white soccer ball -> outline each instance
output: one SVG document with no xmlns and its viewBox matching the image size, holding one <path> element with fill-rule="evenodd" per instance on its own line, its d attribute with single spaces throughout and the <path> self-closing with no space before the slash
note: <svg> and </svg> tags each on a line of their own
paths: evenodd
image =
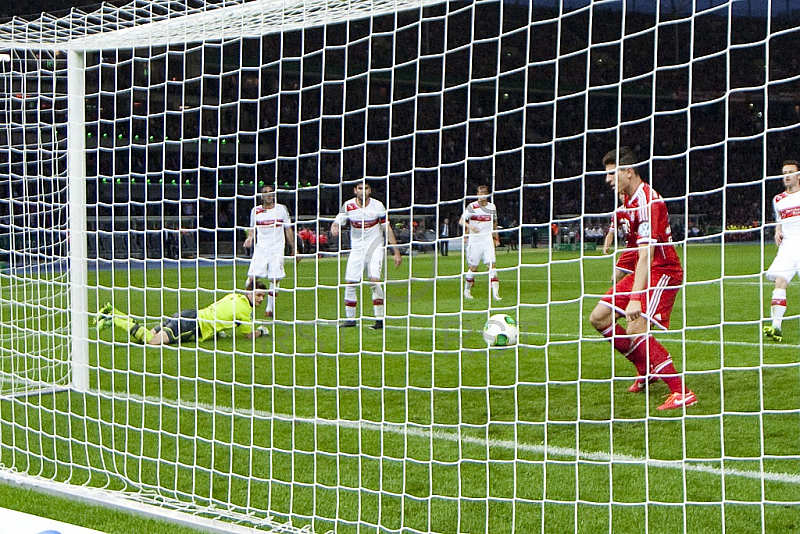
<svg viewBox="0 0 800 534">
<path fill-rule="evenodd" d="M 490 317 L 483 327 L 482 334 L 489 346 L 502 347 L 514 345 L 518 342 L 519 330 L 516 320 L 512 317 L 506 314 L 495 314 Z"/>
</svg>

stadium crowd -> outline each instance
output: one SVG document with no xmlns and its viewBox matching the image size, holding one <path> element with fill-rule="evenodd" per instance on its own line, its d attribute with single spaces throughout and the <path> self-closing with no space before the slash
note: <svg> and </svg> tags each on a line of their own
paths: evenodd
<svg viewBox="0 0 800 534">
<path fill-rule="evenodd" d="M 777 167 L 799 147 L 800 102 L 789 80 L 799 69 L 790 34 L 775 33 L 798 25 L 794 11 L 772 17 L 769 59 L 761 43 L 768 29 L 763 18 L 738 16 L 730 20 L 718 15 L 685 20 L 676 10 L 670 29 L 653 38 L 654 15 L 630 12 L 623 23 L 619 10 L 609 9 L 602 25 L 589 26 L 588 15 L 564 17 L 558 22 L 555 8 L 505 4 L 501 25 L 498 4 L 476 4 L 463 18 L 482 39 L 466 49 L 470 32 L 442 34 L 438 26 L 423 25 L 429 33 L 423 41 L 416 30 L 389 32 L 399 22 L 391 17 L 377 17 L 371 22 L 296 32 L 233 43 L 208 60 L 200 49 L 148 62 L 147 74 L 132 72 L 125 52 L 87 57 L 87 95 L 101 95 L 87 99 L 89 177 L 87 196 L 92 218 L 178 217 L 200 233 L 198 240 L 232 242 L 246 223 L 260 182 L 276 183 L 279 198 L 297 219 L 321 218 L 313 232 L 323 234 L 355 180 L 365 177 L 386 182 L 379 190 L 394 220 L 408 224 L 421 217 L 431 229 L 459 215 L 470 192 L 480 183 L 490 183 L 504 228 L 580 224 L 579 216 L 610 214 L 617 201 L 603 185 L 598 160 L 611 147 L 627 145 L 652 158 L 647 177 L 670 203 L 670 213 L 694 221 L 704 235 L 772 220 L 767 200 L 780 190 Z M 5 184 L 0 220 L 30 212 Z M 116 109 L 138 109 L 143 103 L 158 120 L 115 116 Z M 327 40 L 346 44 L 346 53 L 318 59 Z M 4 162 L 7 174 L 21 177 L 33 159 Z M 240 69 L 235 62 L 257 61 L 262 60 L 262 70 Z M 187 215 L 180 207 L 185 200 L 196 200 L 196 212 Z M 724 50 L 734 33 L 739 52 Z M 374 26 L 387 30 L 364 40 Z M 132 94 L 147 94 L 144 102 L 131 101 Z M 651 73 L 654 57 L 664 69 Z M 622 30 L 628 33 L 622 45 L 617 41 Z M 293 59 L 304 58 L 302 71 Z M 518 31 L 529 21 L 530 32 Z"/>
</svg>

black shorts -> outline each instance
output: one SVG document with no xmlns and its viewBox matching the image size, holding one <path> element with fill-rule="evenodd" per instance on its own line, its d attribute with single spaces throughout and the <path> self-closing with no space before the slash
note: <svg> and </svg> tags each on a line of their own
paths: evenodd
<svg viewBox="0 0 800 534">
<path fill-rule="evenodd" d="M 165 321 L 159 326 L 155 328 L 155 332 L 163 331 L 166 332 L 170 343 L 174 343 L 178 338 L 182 341 L 187 341 L 197 337 L 198 332 L 197 319 L 197 310 L 184 310 L 175 314 Z"/>
</svg>

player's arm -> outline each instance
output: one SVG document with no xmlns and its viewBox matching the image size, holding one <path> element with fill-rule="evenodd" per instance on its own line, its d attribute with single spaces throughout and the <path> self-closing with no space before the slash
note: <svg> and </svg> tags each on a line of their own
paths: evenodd
<svg viewBox="0 0 800 534">
<path fill-rule="evenodd" d="M 250 222 L 250 226 L 247 230 L 247 235 L 243 245 L 245 249 L 252 247 L 254 239 L 255 233 L 255 208 L 251 212 Z"/>
<path fill-rule="evenodd" d="M 336 217 L 331 225 L 330 230 L 331 236 L 336 239 L 339 235 L 341 226 L 347 223 L 348 219 L 347 218 L 345 206 L 342 207 L 339 213 Z"/>
<path fill-rule="evenodd" d="M 295 235 L 293 230 L 292 225 L 285 225 L 284 230 L 286 239 L 290 244 L 290 254 L 295 257 L 298 262 L 300 261 L 300 257 L 297 255 Z"/>
<path fill-rule="evenodd" d="M 243 332 L 244 337 L 248 339 L 255 339 L 264 336 L 269 335 L 269 330 L 265 325 L 261 325 L 251 331 Z"/>
<path fill-rule="evenodd" d="M 775 233 L 774 239 L 777 246 L 780 246 L 783 240 L 782 222 L 780 212 L 778 209 L 775 199 L 773 199 L 773 208 L 775 215 L 776 220 Z"/>
<path fill-rule="evenodd" d="M 651 261 L 654 245 L 647 242 L 640 245 L 638 249 L 638 258 L 634 275 L 634 283 L 632 289 L 632 294 L 628 305 L 626 309 L 626 320 L 631 322 L 641 318 L 642 308 L 641 299 L 646 297 L 646 293 Z"/>
<path fill-rule="evenodd" d="M 232 308 L 227 308 L 232 316 L 232 322 L 234 326 L 234 331 L 239 332 L 247 339 L 255 339 L 262 336 L 268 335 L 269 331 L 266 326 L 262 325 L 254 328 L 252 320 L 253 307 L 247 300 L 235 298 L 232 302 Z"/>
<path fill-rule="evenodd" d="M 284 226 L 284 231 L 285 237 L 287 241 L 290 245 L 291 256 L 295 256 L 299 262 L 300 258 L 297 256 L 295 235 L 293 229 L 293 225 L 289 216 L 288 211 L 284 208 L 287 223 Z"/>
<path fill-rule="evenodd" d="M 777 246 L 781 245 L 783 239 L 782 222 L 780 212 L 777 206 L 776 200 L 773 197 L 773 208 L 776 222 L 774 239 Z"/>
<path fill-rule="evenodd" d="M 463 227 L 463 233 L 465 237 L 468 235 L 473 228 L 469 223 L 469 212 L 465 212 L 459 220 L 458 224 Z"/>
<path fill-rule="evenodd" d="M 386 221 L 383 223 L 384 231 L 385 231 L 388 243 L 392 246 L 395 265 L 399 267 L 402 262 L 402 258 L 399 247 L 397 245 L 396 237 L 390 222 L 387 217 Z"/>
<path fill-rule="evenodd" d="M 495 245 L 499 246 L 500 242 L 499 234 L 498 229 L 498 221 L 497 217 L 495 212 L 495 214 L 493 214 L 493 233 Z"/>
<path fill-rule="evenodd" d="M 605 236 L 603 246 L 603 253 L 607 255 L 614 241 L 615 231 L 615 227 L 611 226 Z"/>
<path fill-rule="evenodd" d="M 248 228 L 247 231 L 246 238 L 243 245 L 246 249 L 252 247 L 254 239 L 254 231 L 252 228 Z"/>
</svg>

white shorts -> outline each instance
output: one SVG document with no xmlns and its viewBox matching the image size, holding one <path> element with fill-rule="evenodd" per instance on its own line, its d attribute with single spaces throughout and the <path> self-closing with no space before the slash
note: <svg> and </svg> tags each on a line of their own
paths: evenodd
<svg viewBox="0 0 800 534">
<path fill-rule="evenodd" d="M 779 247 L 778 253 L 767 271 L 766 275 L 769 280 L 774 281 L 779 277 L 786 279 L 790 283 L 796 274 L 800 275 L 800 253 L 794 243 L 790 246 L 784 246 L 786 242 Z"/>
<path fill-rule="evenodd" d="M 467 243 L 466 256 L 467 264 L 471 267 L 477 267 L 481 261 L 487 266 L 496 261 L 494 242 L 489 242 L 488 244 L 482 243 L 475 243 L 477 244 Z"/>
<path fill-rule="evenodd" d="M 285 277 L 283 253 L 279 254 L 273 250 L 256 247 L 247 273 L 248 277 L 267 278 L 271 280 L 280 280 Z"/>
<path fill-rule="evenodd" d="M 351 250 L 347 263 L 345 277 L 346 282 L 356 283 L 361 282 L 365 267 L 368 279 L 380 279 L 382 276 L 382 269 L 385 252 L 385 247 L 378 246 L 367 249 L 357 249 Z"/>
</svg>

